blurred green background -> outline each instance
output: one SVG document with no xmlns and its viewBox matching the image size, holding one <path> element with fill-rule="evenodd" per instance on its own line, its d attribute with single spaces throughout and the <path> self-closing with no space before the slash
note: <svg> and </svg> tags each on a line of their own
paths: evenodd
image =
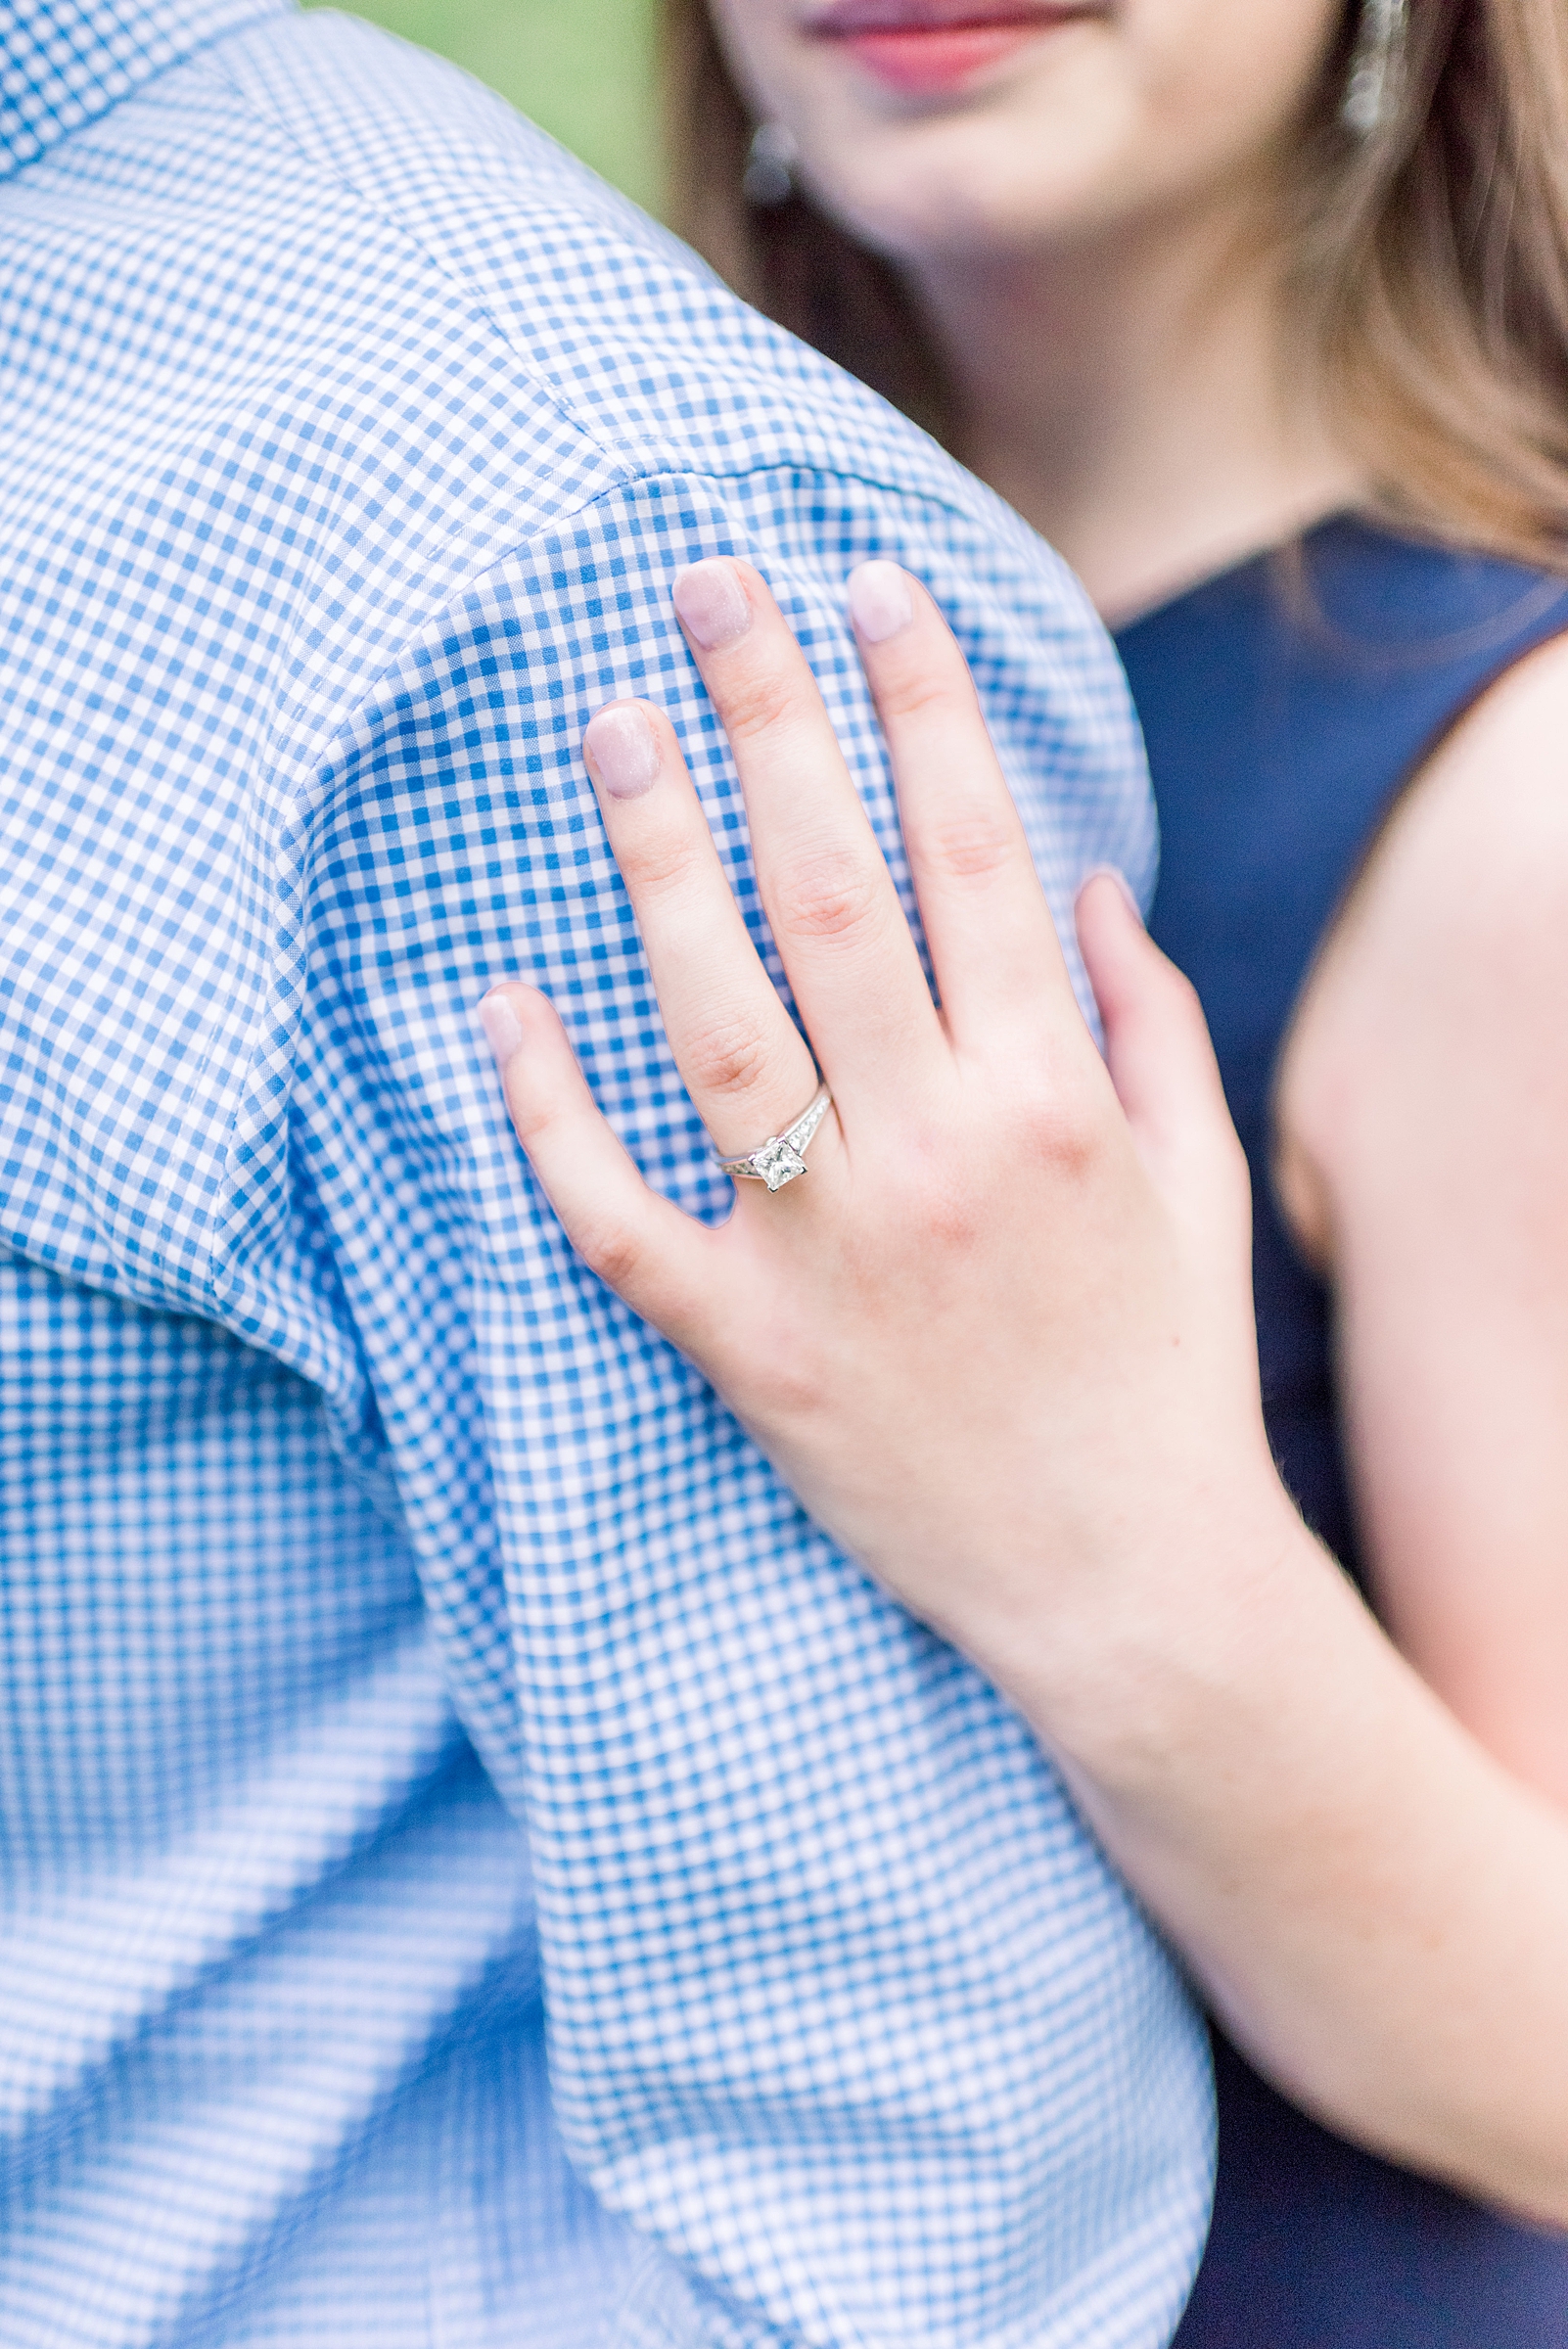
<svg viewBox="0 0 1568 2349">
<path fill-rule="evenodd" d="M 492 86 L 643 205 L 658 209 L 661 179 L 653 101 L 652 0 L 343 0 L 348 10 L 451 59 Z"/>
</svg>

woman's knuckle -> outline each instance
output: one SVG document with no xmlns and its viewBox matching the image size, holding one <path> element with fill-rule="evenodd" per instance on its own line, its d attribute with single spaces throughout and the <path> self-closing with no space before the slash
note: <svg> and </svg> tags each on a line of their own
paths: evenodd
<svg viewBox="0 0 1568 2349">
<path fill-rule="evenodd" d="M 1079 1084 L 1060 1082 L 1037 1085 L 1022 1093 L 1013 1105 L 1023 1144 L 1035 1162 L 1045 1164 L 1059 1174 L 1072 1177 L 1089 1173 L 1098 1160 L 1103 1140 L 1102 1122 L 1096 1102 Z"/>
<path fill-rule="evenodd" d="M 715 1019 L 691 1037 L 685 1055 L 690 1082 L 696 1091 L 721 1100 L 752 1094 L 765 1078 L 770 1058 L 765 1040 L 753 1023 L 740 1019 Z"/>
<path fill-rule="evenodd" d="M 546 1140 L 559 1115 L 558 1108 L 547 1100 L 534 1097 L 518 1082 L 507 1090 L 507 1105 L 513 1128 L 520 1142 L 530 1153 Z"/>
<path fill-rule="evenodd" d="M 1015 830 L 1000 812 L 982 809 L 938 818 L 931 834 L 932 853 L 945 871 L 959 880 L 985 881 L 1009 869 L 1016 860 L 1019 845 Z"/>
<path fill-rule="evenodd" d="M 836 1392 L 815 1350 L 798 1349 L 787 1354 L 771 1349 L 765 1360 L 756 1365 L 749 1374 L 770 1425 L 796 1428 L 824 1416 Z"/>
<path fill-rule="evenodd" d="M 877 876 L 868 870 L 863 861 L 848 852 L 825 850 L 801 859 L 780 884 L 779 897 L 781 924 L 792 936 L 840 943 L 865 930 L 874 917 L 880 895 Z"/>
<path fill-rule="evenodd" d="M 976 702 L 966 674 L 957 680 L 942 667 L 934 668 L 928 660 L 911 661 L 887 677 L 881 686 L 881 698 L 889 715 L 909 724 L 938 724 L 975 714 Z"/>
<path fill-rule="evenodd" d="M 620 860 L 623 875 L 633 894 L 644 905 L 671 896 L 681 896 L 693 889 L 699 870 L 697 851 L 692 841 L 679 834 L 651 831 L 647 836 L 621 850 Z"/>
<path fill-rule="evenodd" d="M 799 687 L 788 678 L 763 669 L 752 675 L 733 679 L 726 684 L 722 712 L 725 730 L 733 747 L 776 732 L 794 721 L 800 707 Z"/>
<path fill-rule="evenodd" d="M 642 1258 L 640 1239 L 629 1226 L 618 1219 L 606 1218 L 581 1224 L 574 1237 L 577 1252 L 596 1276 L 619 1293 L 623 1293 L 635 1284 Z"/>
<path fill-rule="evenodd" d="M 968 1258 L 983 1235 L 988 1219 L 985 1205 L 961 1178 L 923 1184 L 919 1204 L 919 1226 L 929 1244 L 947 1257 Z"/>
<path fill-rule="evenodd" d="M 1199 993 L 1191 979 L 1183 972 L 1173 966 L 1170 981 L 1172 1006 L 1176 1017 L 1194 1032 L 1207 1035 L 1207 1020 Z"/>
</svg>

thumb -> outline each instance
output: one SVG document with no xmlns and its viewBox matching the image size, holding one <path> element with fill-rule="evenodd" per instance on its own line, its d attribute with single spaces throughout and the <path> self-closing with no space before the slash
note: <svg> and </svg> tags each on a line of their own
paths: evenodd
<svg viewBox="0 0 1568 2349">
<path fill-rule="evenodd" d="M 1079 944 L 1104 1026 L 1107 1063 L 1118 1097 L 1145 1159 L 1170 1165 L 1174 1154 L 1184 1158 L 1194 1146 L 1236 1145 L 1208 1028 L 1194 988 L 1149 938 L 1126 879 L 1112 868 L 1100 868 L 1083 884 L 1075 906 Z"/>
</svg>

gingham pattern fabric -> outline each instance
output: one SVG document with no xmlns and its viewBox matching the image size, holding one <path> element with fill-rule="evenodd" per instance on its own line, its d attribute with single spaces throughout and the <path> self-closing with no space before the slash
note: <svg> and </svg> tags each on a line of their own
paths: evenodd
<svg viewBox="0 0 1568 2349">
<path fill-rule="evenodd" d="M 707 1217 L 727 1198 L 676 1077 L 576 745 L 597 703 L 638 689 L 669 707 L 758 936 L 734 774 L 669 609 L 679 565 L 729 548 L 760 563 L 802 631 L 890 858 L 902 877 L 889 784 L 842 609 L 849 567 L 887 552 L 926 576 L 960 629 L 1058 909 L 1090 860 L 1150 878 L 1152 819 L 1124 686 L 1076 587 L 1022 527 L 875 400 L 748 314 L 664 235 L 463 76 L 360 25 L 238 0 L 0 0 L 1 1039 L 0 1806 L 7 1886 L 0 1935 L 0 2339 L 8 2348 L 743 2349 L 1156 2349 L 1174 2327 L 1205 2227 L 1213 2124 L 1203 2036 L 1172 1967 L 1007 1707 L 832 1551 L 698 1379 L 574 1263 L 510 1139 L 473 1008 L 495 978 L 525 972 L 554 993 L 604 1104 L 655 1184 Z"/>
</svg>

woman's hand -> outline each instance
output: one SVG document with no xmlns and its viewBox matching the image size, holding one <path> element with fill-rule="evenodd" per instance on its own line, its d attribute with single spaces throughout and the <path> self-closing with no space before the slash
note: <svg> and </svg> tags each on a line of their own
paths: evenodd
<svg viewBox="0 0 1568 2349">
<path fill-rule="evenodd" d="M 1262 1432 L 1251 1311 L 1246 1176 L 1194 994 L 1151 944 L 1114 877 L 1091 880 L 1080 903 L 1080 940 L 1107 1030 L 1109 1073 L 1079 1012 L 1041 890 L 958 648 L 924 589 L 889 563 L 867 564 L 851 579 L 851 610 L 891 753 L 907 849 L 941 995 L 940 1011 L 805 660 L 760 576 L 743 564 L 715 559 L 677 581 L 676 607 L 732 746 L 744 789 L 762 901 L 834 1108 L 809 1147 L 808 1174 L 775 1194 L 746 1180 L 722 1230 L 697 1224 L 647 1189 L 593 1104 L 553 1010 L 528 988 L 498 989 L 485 1003 L 518 1133 L 572 1239 L 588 1264 L 698 1364 L 823 1524 L 892 1590 L 1073 1743 L 1070 1710 L 1110 1609 L 1135 1609 L 1145 1636 L 1190 1598 L 1181 1559 L 1221 1507 L 1236 1534 L 1284 1511 Z M 611 841 L 633 899 L 679 1070 L 720 1155 L 748 1152 L 799 1115 L 818 1082 L 812 1059 L 750 944 L 668 720 L 647 705 L 623 702 L 596 715 L 583 744 Z"/>
<path fill-rule="evenodd" d="M 1091 881 L 1079 901 L 1079 937 L 1107 1030 L 1108 1069 L 1086 1032 L 960 656 L 926 595 L 889 564 L 866 565 L 852 580 L 852 610 L 886 733 L 942 1005 L 940 1013 L 804 661 L 758 576 L 718 560 L 684 574 L 676 604 L 736 755 L 765 910 L 836 1109 L 810 1145 L 808 1174 L 772 1196 L 747 1182 L 723 1230 L 697 1225 L 647 1189 L 595 1108 L 547 1001 L 522 986 L 495 990 L 484 1007 L 520 1138 L 586 1262 L 701 1366 L 820 1520 L 899 1597 L 977 1660 L 1057 1753 L 1107 1848 L 1180 1947 L 1235 2037 L 1281 2086 L 1352 2137 L 1550 2224 L 1568 2225 L 1568 1828 L 1560 1813 L 1507 1775 L 1414 1678 L 1291 1508 L 1268 1459 L 1258 1396 L 1245 1174 L 1194 997 L 1149 943 L 1113 878 Z M 676 1059 L 720 1155 L 741 1155 L 781 1129 L 812 1097 L 816 1070 L 749 944 L 667 721 L 641 704 L 600 712 L 584 744 L 610 836 L 635 903 Z"/>
</svg>

